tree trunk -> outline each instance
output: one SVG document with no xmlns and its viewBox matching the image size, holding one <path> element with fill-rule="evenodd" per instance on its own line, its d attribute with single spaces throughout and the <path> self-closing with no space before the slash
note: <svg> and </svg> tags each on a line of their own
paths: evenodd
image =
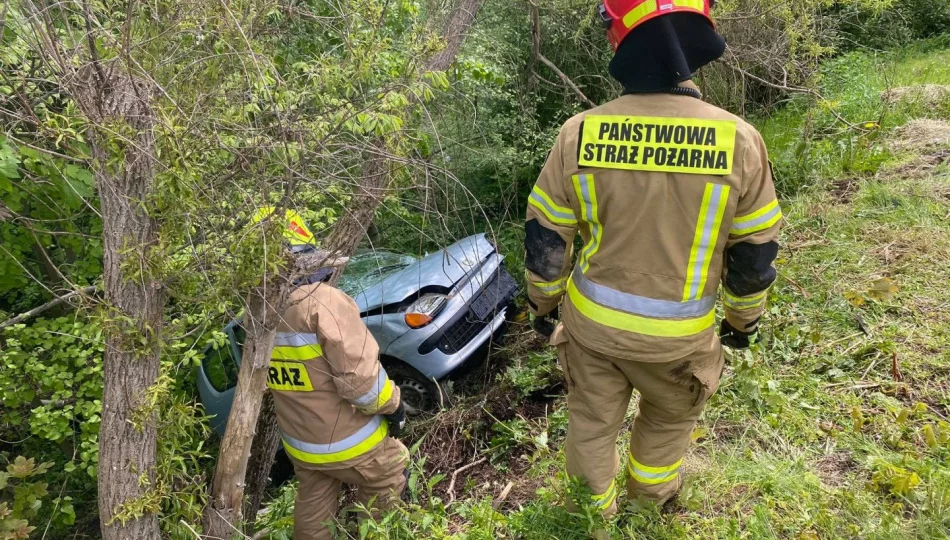
<svg viewBox="0 0 950 540">
<path fill-rule="evenodd" d="M 240 527 L 244 505 L 245 481 L 250 453 L 264 393 L 271 352 L 279 319 L 278 308 L 282 305 L 287 287 L 281 276 L 268 276 L 262 285 L 252 292 L 245 318 L 247 337 L 242 356 L 242 361 L 226 431 L 222 441 L 212 486 L 212 496 L 204 517 L 204 531 L 207 537 L 221 539 L 230 538 L 241 531 Z"/>
<path fill-rule="evenodd" d="M 81 70 L 79 79 L 71 82 L 73 96 L 92 124 L 89 135 L 102 214 L 104 295 L 110 323 L 105 326 L 106 336 L 103 371 L 104 383 L 99 437 L 98 498 L 102 536 L 106 540 L 159 539 L 157 513 L 148 510 L 139 518 L 124 517 L 123 506 L 133 505 L 148 495 L 155 483 L 156 431 L 154 411 L 146 410 L 148 393 L 159 376 L 163 308 L 165 297 L 160 283 L 150 275 L 146 263 L 149 249 L 158 243 L 158 225 L 144 207 L 154 183 L 154 119 L 150 103 L 151 89 L 144 83 L 114 69 L 98 70 L 96 77 L 90 68 Z M 124 139 L 115 135 L 117 123 L 123 126 Z M 122 157 L 116 166 L 116 144 Z M 111 130 L 96 128 L 107 123 Z"/>
<path fill-rule="evenodd" d="M 280 444 L 279 430 L 277 428 L 275 404 L 271 392 L 265 392 L 257 424 L 256 433 L 252 447 L 246 477 L 246 502 L 244 510 L 244 514 L 247 525 L 245 530 L 249 532 L 254 529 L 257 515 L 262 505 L 265 492 L 269 484 L 271 470 Z"/>
</svg>

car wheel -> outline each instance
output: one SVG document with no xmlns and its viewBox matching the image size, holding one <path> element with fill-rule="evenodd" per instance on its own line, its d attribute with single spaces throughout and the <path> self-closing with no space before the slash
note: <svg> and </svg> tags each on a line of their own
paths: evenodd
<svg viewBox="0 0 950 540">
<path fill-rule="evenodd" d="M 393 363 L 386 366 L 389 377 L 400 389 L 401 400 L 405 407 L 407 416 L 414 417 L 422 414 L 437 411 L 443 401 L 441 388 L 435 381 L 428 379 L 417 370 L 405 364 L 399 363 Z"/>
</svg>

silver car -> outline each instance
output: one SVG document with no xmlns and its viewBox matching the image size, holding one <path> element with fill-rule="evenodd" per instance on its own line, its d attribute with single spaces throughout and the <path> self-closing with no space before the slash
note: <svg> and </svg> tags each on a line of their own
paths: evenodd
<svg viewBox="0 0 950 540">
<path fill-rule="evenodd" d="M 445 404 L 440 382 L 461 376 L 484 358 L 491 343 L 501 337 L 518 285 L 505 270 L 502 257 L 483 233 L 464 239 L 444 249 L 421 258 L 385 251 L 370 251 L 358 254 L 351 259 L 338 286 L 356 301 L 363 320 L 379 344 L 381 360 L 392 380 L 400 387 L 403 401 L 410 416 Z M 205 410 L 213 416 L 212 425 L 219 434 L 223 434 L 233 397 L 245 333 L 236 320 L 223 330 L 229 338 L 226 346 L 206 349 L 198 375 L 198 388 Z"/>
</svg>

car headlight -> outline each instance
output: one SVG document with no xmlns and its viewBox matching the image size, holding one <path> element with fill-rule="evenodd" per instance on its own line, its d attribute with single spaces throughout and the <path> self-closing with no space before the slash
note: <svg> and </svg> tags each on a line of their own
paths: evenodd
<svg viewBox="0 0 950 540">
<path fill-rule="evenodd" d="M 430 293 L 422 296 L 407 308 L 404 316 L 406 324 L 413 329 L 421 328 L 431 323 L 441 310 L 445 307 L 448 297 L 443 294 L 438 294 Z"/>
</svg>

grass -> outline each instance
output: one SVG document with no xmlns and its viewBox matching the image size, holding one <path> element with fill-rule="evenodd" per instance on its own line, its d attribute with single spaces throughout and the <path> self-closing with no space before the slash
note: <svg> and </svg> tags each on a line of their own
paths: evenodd
<svg viewBox="0 0 950 540">
<path fill-rule="evenodd" d="M 566 490 L 561 449 L 566 421 L 563 391 L 545 365 L 554 355 L 524 327 L 516 327 L 514 343 L 504 354 L 509 364 L 488 373 L 486 386 L 464 391 L 457 408 L 413 429 L 418 441 L 411 497 L 414 503 L 379 522 L 365 523 L 351 534 L 359 538 L 470 538 L 581 539 L 603 527 L 615 538 L 796 538 L 950 538 L 950 164 L 950 148 L 893 144 L 894 139 L 915 136 L 896 129 L 914 119 L 950 120 L 950 104 L 899 103 L 884 107 L 879 94 L 890 87 L 924 84 L 950 84 L 950 50 L 929 43 L 889 54 L 854 54 L 832 61 L 822 73 L 822 101 L 800 99 L 759 124 L 778 166 L 788 222 L 779 261 L 780 277 L 772 293 L 764 341 L 752 351 L 732 354 L 720 388 L 704 414 L 687 461 L 686 484 L 674 512 L 624 506 L 617 517 L 605 523 L 595 511 L 571 516 L 562 507 Z M 458 476 L 451 505 L 447 486 L 454 470 L 481 457 L 490 459 Z M 850 129 L 835 120 L 828 107 L 855 122 L 874 121 L 872 129 Z"/>
</svg>

